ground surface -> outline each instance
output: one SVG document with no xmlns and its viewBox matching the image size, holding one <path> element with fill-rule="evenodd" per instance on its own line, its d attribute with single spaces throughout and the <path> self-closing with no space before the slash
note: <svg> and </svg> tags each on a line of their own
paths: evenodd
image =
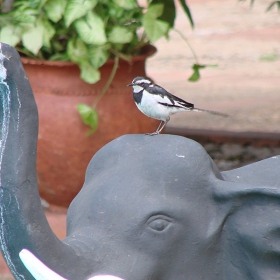
<svg viewBox="0 0 280 280">
<path fill-rule="evenodd" d="M 217 68 L 207 68 L 201 71 L 201 80 L 197 83 L 191 83 L 186 80 L 191 74 L 191 66 L 195 61 L 186 43 L 181 39 L 177 33 L 172 34 L 169 42 L 162 40 L 155 44 L 159 52 L 147 62 L 147 74 L 172 93 L 190 102 L 194 103 L 196 107 L 201 108 L 215 110 L 228 113 L 232 116 L 228 119 L 196 113 L 184 113 L 173 116 L 169 124 L 169 128 L 178 127 L 186 129 L 219 130 L 237 132 L 268 132 L 279 133 L 280 113 L 280 16 L 275 9 L 268 13 L 264 11 L 272 0 L 255 0 L 254 8 L 250 9 L 249 0 L 242 2 L 235 0 L 188 0 L 195 23 L 195 29 L 192 31 L 181 10 L 178 16 L 176 26 L 188 39 L 196 53 L 201 64 L 218 64 Z M 60 239 L 66 235 L 66 211 L 51 212 L 47 211 L 47 217 L 52 227 Z M 13 279 L 3 261 L 0 259 L 0 279 Z M 236 146 L 228 150 L 239 152 L 241 148 Z"/>
</svg>

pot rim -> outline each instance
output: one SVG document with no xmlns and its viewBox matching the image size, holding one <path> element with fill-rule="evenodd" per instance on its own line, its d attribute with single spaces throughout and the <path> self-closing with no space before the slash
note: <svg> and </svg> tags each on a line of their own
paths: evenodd
<svg viewBox="0 0 280 280">
<path fill-rule="evenodd" d="M 78 66 L 78 65 L 72 62 L 68 61 L 54 61 L 38 59 L 29 58 L 25 57 L 21 57 L 22 64 L 38 65 L 55 66 L 59 67 L 68 66 Z M 133 64 L 133 62 L 144 60 L 149 57 L 153 56 L 156 52 L 157 50 L 155 46 L 151 45 L 147 45 L 142 48 L 142 50 L 141 54 L 132 57 L 132 59 L 131 63 L 128 62 L 122 59 L 120 59 L 124 62 L 126 62 L 129 64 Z M 109 65 L 114 63 L 114 59 L 110 58 L 104 63 Z"/>
</svg>

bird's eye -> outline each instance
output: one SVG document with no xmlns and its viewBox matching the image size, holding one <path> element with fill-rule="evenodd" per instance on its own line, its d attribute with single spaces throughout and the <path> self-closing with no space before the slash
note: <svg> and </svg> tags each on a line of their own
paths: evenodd
<svg viewBox="0 0 280 280">
<path fill-rule="evenodd" d="M 172 224 L 169 218 L 168 217 L 158 216 L 156 217 L 152 217 L 148 220 L 148 224 L 149 228 L 150 228 L 155 231 L 160 232 L 164 231 L 165 230 Z"/>
</svg>

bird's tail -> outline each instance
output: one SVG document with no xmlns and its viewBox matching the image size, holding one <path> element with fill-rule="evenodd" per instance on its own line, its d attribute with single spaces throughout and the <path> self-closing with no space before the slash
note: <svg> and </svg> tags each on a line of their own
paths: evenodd
<svg viewBox="0 0 280 280">
<path fill-rule="evenodd" d="M 215 115 L 217 115 L 225 117 L 229 117 L 229 115 L 224 113 L 222 113 L 215 111 L 207 110 L 203 109 L 193 108 L 192 111 L 199 112 L 203 112 Z"/>
</svg>

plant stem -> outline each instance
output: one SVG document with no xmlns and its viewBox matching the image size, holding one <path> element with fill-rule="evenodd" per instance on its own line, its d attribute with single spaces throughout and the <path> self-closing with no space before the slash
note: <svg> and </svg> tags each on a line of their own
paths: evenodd
<svg viewBox="0 0 280 280">
<path fill-rule="evenodd" d="M 116 49 L 111 48 L 110 51 L 111 53 L 117 57 L 118 57 L 128 62 L 128 63 L 132 63 L 132 59 L 131 55 L 126 55 L 115 50 Z"/>
<path fill-rule="evenodd" d="M 187 38 L 177 29 L 172 29 L 179 34 L 181 38 L 185 41 L 191 51 L 196 62 L 197 65 L 198 63 L 199 65 L 197 56 L 194 50 L 190 44 Z"/>
<path fill-rule="evenodd" d="M 93 108 L 97 108 L 96 107 L 98 103 L 101 99 L 106 93 L 110 86 L 114 78 L 117 71 L 117 69 L 119 65 L 119 58 L 117 55 L 114 60 L 114 64 L 112 70 L 108 79 L 105 85 L 100 93 L 97 97 L 92 106 Z"/>
</svg>

